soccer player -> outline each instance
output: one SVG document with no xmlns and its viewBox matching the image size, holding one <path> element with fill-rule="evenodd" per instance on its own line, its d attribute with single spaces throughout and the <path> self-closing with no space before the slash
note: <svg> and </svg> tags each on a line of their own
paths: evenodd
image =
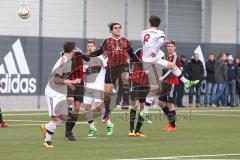
<svg viewBox="0 0 240 160">
<path fill-rule="evenodd" d="M 164 33 L 160 30 L 158 30 L 158 28 L 161 22 L 161 19 L 157 16 L 151 16 L 149 19 L 150 28 L 141 32 L 141 36 L 143 48 L 143 56 L 144 68 L 145 72 L 148 72 L 150 65 L 153 69 L 153 70 L 155 77 L 150 74 L 148 74 L 149 80 L 150 86 L 151 84 L 150 91 L 150 92 L 146 99 L 144 110 L 141 114 L 141 115 L 145 116 L 149 115 L 148 111 L 148 107 L 150 107 L 154 99 L 153 97 L 156 96 L 157 92 L 159 91 L 158 86 L 159 86 L 161 81 L 161 77 L 157 77 L 156 72 L 155 66 L 159 65 L 165 68 L 171 69 L 171 72 L 181 80 L 184 84 L 185 88 L 189 88 L 193 85 L 199 83 L 199 80 L 194 81 L 190 81 L 183 76 L 181 71 L 175 64 L 175 63 L 162 59 L 162 55 L 163 53 L 160 49 L 160 48 L 165 42 L 165 37 Z M 160 78 L 159 80 L 157 79 Z"/>
<path fill-rule="evenodd" d="M 43 146 L 47 148 L 51 148 L 53 147 L 52 142 L 52 136 L 55 132 L 57 127 L 61 125 L 62 122 L 67 120 L 67 107 L 66 98 L 67 90 L 67 86 L 74 90 L 75 89 L 74 85 L 77 84 L 82 83 L 80 79 L 69 80 L 69 75 L 71 71 L 72 59 L 76 51 L 75 44 L 74 42 L 65 42 L 63 46 L 64 52 L 63 56 L 59 58 L 55 65 L 54 65 L 50 78 L 47 85 L 45 89 L 45 93 L 47 101 L 48 107 L 49 115 L 52 119 L 46 124 L 42 124 L 40 127 L 43 132 L 44 132 L 45 136 Z"/>
<path fill-rule="evenodd" d="M 100 48 L 94 52 L 89 53 L 92 56 L 98 56 L 105 52 L 107 53 L 107 57 L 108 59 L 106 68 L 105 81 L 104 97 L 105 113 L 103 117 L 102 121 L 106 123 L 109 118 L 109 115 L 111 111 L 110 109 L 111 95 L 115 82 L 116 83 L 117 79 L 122 79 L 124 92 L 122 93 L 129 95 L 129 69 L 128 56 L 129 56 L 135 61 L 139 61 L 139 60 L 135 55 L 131 46 L 128 40 L 125 38 L 121 36 L 121 25 L 118 23 L 111 23 L 109 26 L 112 36 L 108 38 L 106 38 Z M 128 102 L 124 103 L 129 105 L 129 100 L 128 98 Z"/>
<path fill-rule="evenodd" d="M 101 55 L 97 57 L 92 57 L 90 61 L 85 63 L 84 62 L 85 78 L 85 91 L 83 100 L 86 116 L 87 122 L 88 120 L 89 128 L 88 137 L 93 137 L 95 132 L 98 130 L 95 126 L 94 122 L 92 109 L 95 104 L 95 109 L 101 113 L 101 115 L 104 115 L 105 110 L 102 101 L 103 103 L 104 89 L 104 84 L 105 74 L 106 70 L 105 69 L 106 61 L 103 55 Z M 87 51 L 88 53 L 92 52 L 96 50 L 96 46 L 94 41 L 90 39 L 87 43 Z M 112 135 L 112 129 L 113 125 L 110 120 L 109 118 L 106 123 L 107 129 L 107 135 Z"/>
<path fill-rule="evenodd" d="M 81 79 L 81 83 L 74 86 L 75 88 L 75 90 L 70 89 L 70 87 L 68 87 L 68 91 L 67 98 L 69 104 L 73 104 L 74 105 L 70 106 L 68 114 L 68 119 L 66 123 L 65 124 L 66 129 L 65 133 L 65 137 L 69 139 L 68 140 L 72 141 L 76 141 L 76 139 L 72 131 L 75 125 L 79 115 L 80 107 L 81 103 L 83 102 L 84 88 L 84 78 L 83 65 L 83 61 L 89 61 L 90 59 L 87 55 L 83 54 L 83 52 L 79 49 L 77 48 L 76 54 L 73 56 L 72 61 L 71 73 L 69 77 L 70 77 L 70 80 L 79 79 Z"/>
<path fill-rule="evenodd" d="M 130 93 L 130 95 L 132 102 L 132 107 L 130 111 L 130 127 L 129 136 L 144 137 L 145 135 L 140 131 L 143 123 L 144 121 L 144 117 L 141 116 L 139 112 L 138 117 L 138 118 L 136 126 L 136 129 L 134 125 L 136 117 L 137 111 L 140 107 L 140 111 L 142 111 L 144 107 L 145 99 L 148 94 L 149 90 L 149 87 L 148 78 L 146 74 L 143 70 L 142 66 L 142 62 L 134 62 L 132 65 L 133 70 L 130 76 L 130 79 L 132 83 L 132 89 Z M 141 60 L 142 60 L 142 49 L 138 49 L 136 52 L 136 56 Z"/>
<path fill-rule="evenodd" d="M 174 91 L 179 82 L 178 79 L 178 77 L 174 75 L 169 71 L 165 73 L 163 81 L 163 86 L 161 92 L 159 96 L 159 106 L 160 106 L 167 117 L 169 122 L 163 130 L 168 131 L 175 131 L 176 129 L 176 114 L 174 102 Z M 170 42 L 166 43 L 167 48 L 167 52 L 166 59 L 167 60 L 173 63 L 175 63 L 178 68 L 180 68 L 180 57 L 176 54 L 175 49 L 176 51 L 176 45 L 174 41 L 168 41 Z"/>
<path fill-rule="evenodd" d="M 7 123 L 3 121 L 1 109 L 0 107 L 0 127 L 8 127 L 8 124 Z"/>
</svg>

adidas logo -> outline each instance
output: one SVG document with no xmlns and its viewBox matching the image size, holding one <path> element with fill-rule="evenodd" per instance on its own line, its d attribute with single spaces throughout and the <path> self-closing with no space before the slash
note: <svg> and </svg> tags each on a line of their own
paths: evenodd
<svg viewBox="0 0 240 160">
<path fill-rule="evenodd" d="M 0 93 L 4 94 L 5 93 L 35 93 L 36 91 L 36 79 L 34 78 L 25 78 L 29 76 L 26 76 L 25 75 L 30 75 L 29 67 L 28 66 L 23 50 L 23 49 L 19 38 L 12 46 L 14 52 L 10 51 L 9 51 L 7 55 L 4 58 L 4 63 L 0 65 Z M 24 75 L 23 79 L 22 75 Z M 3 79 L 2 77 L 3 74 Z"/>
</svg>

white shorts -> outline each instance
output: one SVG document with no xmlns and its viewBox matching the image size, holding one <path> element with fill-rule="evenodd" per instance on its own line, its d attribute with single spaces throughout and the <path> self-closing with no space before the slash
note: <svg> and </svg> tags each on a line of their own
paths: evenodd
<svg viewBox="0 0 240 160">
<path fill-rule="evenodd" d="M 48 108 L 49 115 L 50 117 L 53 116 L 68 115 L 68 105 L 66 99 L 66 97 L 60 98 L 56 97 L 52 97 L 46 96 Z"/>
<path fill-rule="evenodd" d="M 90 89 L 91 88 L 87 88 L 84 93 L 83 103 L 86 104 L 92 104 L 100 102 L 103 102 L 104 92 L 105 91 Z"/>
<path fill-rule="evenodd" d="M 146 64 L 146 61 L 143 65 L 144 71 L 147 75 L 148 77 L 149 85 L 153 86 L 157 86 L 161 85 L 158 83 L 160 83 L 159 78 L 162 77 L 162 72 L 164 67 L 163 66 L 158 64 L 159 63 L 151 63 L 147 62 Z"/>
</svg>

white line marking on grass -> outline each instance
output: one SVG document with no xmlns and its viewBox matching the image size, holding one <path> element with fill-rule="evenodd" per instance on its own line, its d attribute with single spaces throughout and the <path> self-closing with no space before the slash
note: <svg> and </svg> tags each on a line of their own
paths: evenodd
<svg viewBox="0 0 240 160">
<path fill-rule="evenodd" d="M 221 114 L 193 114 L 193 116 L 197 115 L 198 116 L 217 116 L 230 117 L 240 117 L 240 115 L 235 115 Z"/>
<path fill-rule="evenodd" d="M 97 139 L 99 137 L 86 137 L 86 139 Z"/>
<path fill-rule="evenodd" d="M 217 157 L 232 156 L 240 156 L 240 153 L 234 153 L 232 154 L 223 154 L 207 155 L 199 155 L 185 156 L 181 156 L 165 157 L 161 157 L 145 158 L 141 158 L 125 159 L 114 159 L 117 160 L 159 160 L 168 159 L 172 159 L 187 158 L 193 158 L 208 157 Z"/>
<path fill-rule="evenodd" d="M 9 124 L 9 127 L 24 126 L 38 126 L 42 124 Z"/>
<path fill-rule="evenodd" d="M 3 115 L 5 116 L 31 116 L 44 115 L 48 115 L 47 111 L 46 113 L 7 113 Z"/>
<path fill-rule="evenodd" d="M 31 120 L 6 120 L 4 121 L 11 122 L 36 122 L 43 123 L 48 122 L 50 121 L 45 121 Z"/>
</svg>

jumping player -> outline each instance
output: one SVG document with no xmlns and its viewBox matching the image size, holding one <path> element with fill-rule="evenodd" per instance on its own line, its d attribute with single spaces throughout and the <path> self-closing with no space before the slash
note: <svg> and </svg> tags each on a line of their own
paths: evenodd
<svg viewBox="0 0 240 160">
<path fill-rule="evenodd" d="M 158 65 L 171 70 L 172 74 L 176 76 L 184 83 L 185 87 L 185 88 L 189 88 L 193 85 L 199 83 L 199 80 L 194 81 L 190 81 L 185 78 L 182 74 L 181 70 L 175 65 L 175 63 L 162 59 L 162 53 L 163 53 L 160 49 L 160 48 L 165 42 L 165 37 L 164 33 L 160 30 L 158 30 L 158 28 L 161 22 L 161 19 L 157 16 L 151 16 L 149 19 L 150 28 L 146 30 L 142 31 L 141 36 L 143 48 L 143 60 L 144 64 L 143 64 L 145 72 L 148 72 L 151 66 L 153 68 L 153 74 L 149 74 L 148 76 L 149 78 L 149 82 L 151 86 L 150 88 L 150 92 L 146 99 L 144 110 L 141 114 L 141 115 L 145 116 L 149 115 L 148 111 L 148 107 L 150 107 L 152 103 L 155 98 L 153 97 L 159 92 L 159 88 L 158 88 L 161 82 L 161 77 L 156 77 L 161 75 L 156 75 L 156 69 L 154 69 Z"/>
<path fill-rule="evenodd" d="M 111 95 L 115 82 L 116 83 L 117 79 L 122 79 L 123 85 L 123 90 L 124 90 L 123 94 L 128 95 L 129 95 L 129 69 L 128 56 L 129 56 L 135 61 L 139 61 L 139 59 L 134 55 L 133 50 L 128 40 L 125 38 L 121 36 L 121 25 L 118 23 L 111 23 L 109 26 L 110 31 L 112 35 L 111 37 L 105 39 L 103 43 L 99 49 L 94 52 L 89 53 L 92 56 L 98 56 L 105 52 L 107 53 L 107 57 L 108 59 L 106 68 L 105 81 L 104 97 L 105 113 L 103 117 L 102 121 L 106 123 L 109 118 L 109 115 L 111 111 L 110 109 Z M 124 103 L 129 105 L 129 102 Z"/>
</svg>

